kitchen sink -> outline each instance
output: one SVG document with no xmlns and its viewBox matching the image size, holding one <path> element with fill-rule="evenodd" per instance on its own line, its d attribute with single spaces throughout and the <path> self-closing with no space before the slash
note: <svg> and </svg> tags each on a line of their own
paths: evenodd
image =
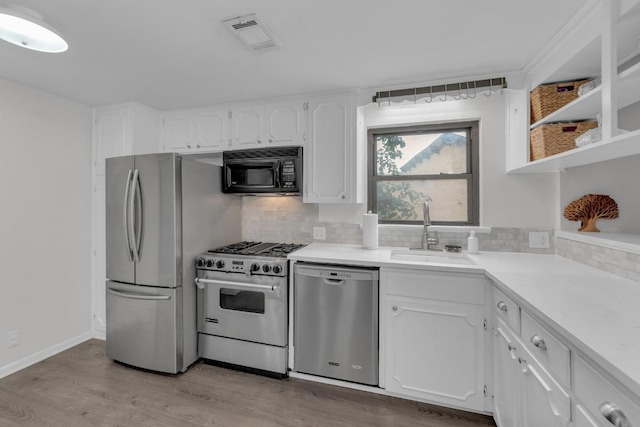
<svg viewBox="0 0 640 427">
<path fill-rule="evenodd" d="M 392 260 L 437 264 L 464 265 L 477 265 L 474 261 L 469 258 L 467 254 L 461 253 L 453 253 L 422 250 L 392 250 L 390 257 Z"/>
</svg>

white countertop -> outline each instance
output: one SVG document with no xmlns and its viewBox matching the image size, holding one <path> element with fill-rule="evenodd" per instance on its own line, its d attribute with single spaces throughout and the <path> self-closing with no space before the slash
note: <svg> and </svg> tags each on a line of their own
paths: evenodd
<svg viewBox="0 0 640 427">
<path fill-rule="evenodd" d="M 554 255 L 496 252 L 483 252 L 468 256 L 478 265 L 468 266 L 427 265 L 419 262 L 396 261 L 391 259 L 392 250 L 403 249 L 385 247 L 375 250 L 365 250 L 358 245 L 320 244 L 314 243 L 289 255 L 291 260 L 354 265 L 405 268 L 473 273 L 484 273 L 509 295 L 523 302 L 522 306 L 542 319 L 559 332 L 573 345 L 604 368 L 640 397 L 640 283 L 627 279 Z"/>
</svg>

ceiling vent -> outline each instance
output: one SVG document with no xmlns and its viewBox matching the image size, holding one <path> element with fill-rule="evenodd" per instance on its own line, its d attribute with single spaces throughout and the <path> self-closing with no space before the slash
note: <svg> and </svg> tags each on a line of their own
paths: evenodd
<svg viewBox="0 0 640 427">
<path fill-rule="evenodd" d="M 256 14 L 251 14 L 223 21 L 222 22 L 250 51 L 262 51 L 280 47 L 279 43 L 275 40 L 265 24 L 258 18 Z"/>
</svg>

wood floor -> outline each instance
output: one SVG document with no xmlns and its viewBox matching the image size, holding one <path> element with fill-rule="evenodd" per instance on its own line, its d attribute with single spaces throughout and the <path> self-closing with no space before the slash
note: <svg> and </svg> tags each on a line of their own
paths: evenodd
<svg viewBox="0 0 640 427">
<path fill-rule="evenodd" d="M 0 380 L 0 427 L 27 426 L 47 427 L 104 426 L 151 426 L 155 427 L 182 426 L 264 426 L 331 426 L 358 427 L 393 426 L 397 427 L 494 426 L 493 420 L 488 417 L 385 396 L 291 378 L 280 380 L 199 363 L 180 375 L 164 375 L 146 372 L 121 365 L 106 358 L 104 341 L 91 340 Z"/>
</svg>

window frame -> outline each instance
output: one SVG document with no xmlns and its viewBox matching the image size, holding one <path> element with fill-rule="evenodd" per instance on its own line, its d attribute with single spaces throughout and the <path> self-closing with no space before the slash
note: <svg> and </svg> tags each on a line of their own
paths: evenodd
<svg viewBox="0 0 640 427">
<path fill-rule="evenodd" d="M 431 221 L 433 225 L 479 226 L 479 183 L 480 179 L 479 166 L 479 121 L 466 121 L 462 122 L 454 122 L 378 128 L 372 128 L 367 131 L 367 209 L 375 213 L 377 212 L 376 190 L 378 181 L 411 181 L 465 179 L 467 183 L 467 216 L 470 221 Z M 377 136 L 416 134 L 439 132 L 441 133 L 467 131 L 470 139 L 467 151 L 467 173 L 455 174 L 399 175 L 376 175 L 376 160 L 377 156 L 376 143 Z M 417 224 L 422 225 L 424 220 L 386 220 L 380 219 L 379 224 L 399 224 L 408 225 Z"/>
</svg>

